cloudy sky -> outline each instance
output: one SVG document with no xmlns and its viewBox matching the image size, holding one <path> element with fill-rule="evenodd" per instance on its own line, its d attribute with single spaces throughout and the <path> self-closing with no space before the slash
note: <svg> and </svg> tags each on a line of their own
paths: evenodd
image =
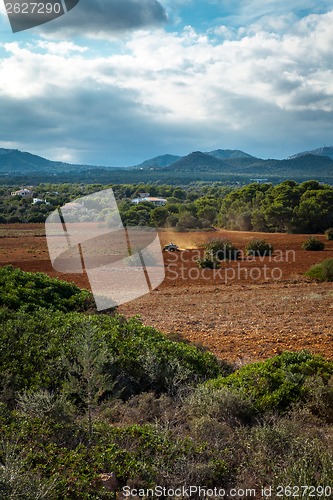
<svg viewBox="0 0 333 500">
<path fill-rule="evenodd" d="M 164 153 L 183 155 L 195 150 L 239 149 L 263 158 L 283 158 L 297 152 L 333 144 L 333 1 L 290 0 L 80 0 L 79 4 L 64 16 L 34 29 L 12 33 L 4 5 L 0 0 L 0 147 L 21 149 L 53 159 L 81 163 L 117 166 L 132 165 Z"/>
</svg>

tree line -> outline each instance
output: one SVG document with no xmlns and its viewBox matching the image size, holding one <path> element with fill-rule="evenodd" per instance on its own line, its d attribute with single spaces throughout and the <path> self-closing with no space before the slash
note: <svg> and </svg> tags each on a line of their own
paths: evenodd
<svg viewBox="0 0 333 500">
<path fill-rule="evenodd" d="M 123 184 L 104 186 L 100 184 L 40 184 L 35 189 L 35 196 L 45 199 L 48 203 L 31 204 L 31 199 L 23 199 L 19 196 L 11 197 L 9 188 L 0 188 L 0 223 L 31 222 L 44 222 L 48 214 L 65 203 L 100 190 L 112 187 L 116 197 L 120 214 L 124 225 L 153 226 L 163 228 L 172 228 L 181 231 L 219 227 L 234 230 L 268 232 L 321 233 L 333 226 L 333 187 L 314 180 L 298 183 L 290 179 L 277 185 L 253 183 L 243 186 L 226 186 L 220 183 L 207 184 L 199 183 L 186 187 L 179 187 L 155 184 Z M 157 206 L 146 201 L 134 205 L 131 200 L 141 192 L 149 192 L 151 196 L 164 197 L 168 202 L 163 206 Z M 113 213 L 106 208 L 100 207 L 100 220 L 111 223 Z"/>
</svg>

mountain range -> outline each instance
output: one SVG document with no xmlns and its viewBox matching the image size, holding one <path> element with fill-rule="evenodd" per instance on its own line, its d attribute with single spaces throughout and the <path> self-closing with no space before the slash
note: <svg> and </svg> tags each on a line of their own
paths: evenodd
<svg viewBox="0 0 333 500">
<path fill-rule="evenodd" d="M 41 182 L 58 182 L 115 183 L 161 182 L 172 184 L 187 184 L 200 181 L 236 183 L 234 182 L 246 183 L 252 180 L 263 179 L 275 183 L 287 179 L 292 179 L 299 181 L 314 179 L 333 184 L 333 147 L 325 147 L 313 150 L 301 152 L 283 160 L 257 158 L 245 152 L 239 150 L 219 149 L 208 152 L 195 151 L 185 156 L 166 154 L 149 159 L 135 166 L 120 168 L 67 163 L 49 160 L 31 153 L 18 150 L 0 148 L 0 184 L 35 184 Z"/>
<path fill-rule="evenodd" d="M 294 158 L 310 154 L 313 155 L 320 156 L 324 156 L 328 157 L 333 160 L 333 147 L 329 147 L 325 146 L 311 151 L 309 151 L 298 153 L 288 158 Z"/>
</svg>

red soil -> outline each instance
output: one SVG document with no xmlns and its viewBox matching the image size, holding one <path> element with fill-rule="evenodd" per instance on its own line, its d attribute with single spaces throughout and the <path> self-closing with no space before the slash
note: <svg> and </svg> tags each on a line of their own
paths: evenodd
<svg viewBox="0 0 333 500">
<path fill-rule="evenodd" d="M 185 250 L 179 253 L 165 253 L 166 276 L 164 282 L 150 294 L 119 307 L 119 312 L 127 316 L 140 315 L 144 323 L 156 327 L 167 334 L 180 335 L 193 342 L 203 345 L 223 359 L 241 363 L 267 358 L 282 351 L 306 349 L 314 353 L 320 353 L 333 360 L 332 342 L 333 338 L 333 285 L 329 283 L 314 283 L 301 276 L 312 264 L 333 257 L 333 242 L 326 242 L 323 236 L 318 237 L 327 243 L 325 250 L 320 252 L 307 252 L 301 249 L 305 235 L 245 233 L 247 232 L 218 231 L 209 233 L 203 232 L 177 233 L 161 232 L 160 237 L 162 245 L 172 241 Z M 76 274 L 62 274 L 54 271 L 50 262 L 42 225 L 35 224 L 0 225 L 0 265 L 10 264 L 27 271 L 42 271 L 53 277 L 75 282 L 79 287 L 90 288 L 86 275 Z M 249 260 L 244 258 L 237 262 L 222 265 L 222 270 L 199 270 L 195 262 L 200 254 L 199 246 L 208 240 L 217 237 L 226 237 L 242 250 L 247 242 L 254 237 L 262 237 L 274 245 L 274 254 L 261 260 Z"/>
</svg>

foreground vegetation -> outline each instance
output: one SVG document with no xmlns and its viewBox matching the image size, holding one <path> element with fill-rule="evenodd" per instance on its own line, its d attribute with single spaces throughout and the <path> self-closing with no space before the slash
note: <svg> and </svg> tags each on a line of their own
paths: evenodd
<svg viewBox="0 0 333 500">
<path fill-rule="evenodd" d="M 113 497 L 113 492 L 103 485 L 103 475 L 115 473 L 120 491 L 125 485 L 135 488 L 161 486 L 173 488 L 183 485 L 202 485 L 225 488 L 260 488 L 267 485 L 330 485 L 333 472 L 333 363 L 306 352 L 285 353 L 263 362 L 240 367 L 231 366 L 198 347 L 182 342 L 170 340 L 153 328 L 143 326 L 137 318 L 127 320 L 115 313 L 95 314 L 86 307 L 87 293 L 40 274 L 33 275 L 8 267 L 0 270 L 1 294 L 0 384 L 0 499 L 100 499 Z M 35 305 L 29 293 L 19 294 L 20 305 L 10 295 L 23 288 L 36 296 Z"/>
</svg>

